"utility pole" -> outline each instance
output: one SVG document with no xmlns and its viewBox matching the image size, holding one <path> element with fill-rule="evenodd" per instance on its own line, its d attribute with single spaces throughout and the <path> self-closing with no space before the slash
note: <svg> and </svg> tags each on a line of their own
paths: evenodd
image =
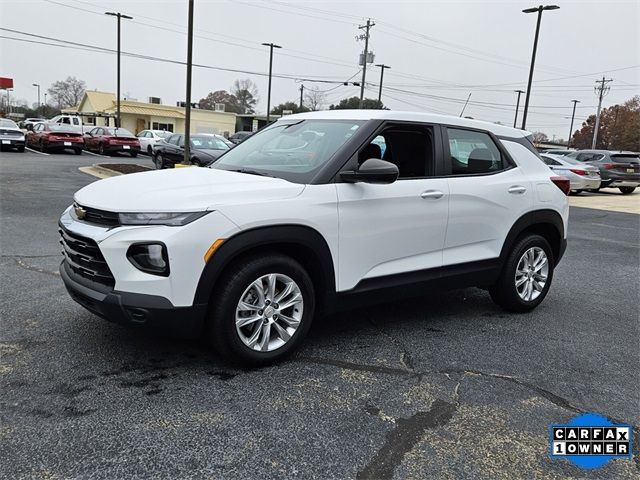
<svg viewBox="0 0 640 480">
<path fill-rule="evenodd" d="M 614 81 L 611 79 L 606 79 L 604 75 L 601 80 L 595 82 L 600 84 L 594 88 L 594 92 L 598 95 L 599 99 L 597 110 L 591 149 L 595 149 L 598 135 L 602 102 L 604 95 L 609 92 L 610 88 L 607 83 Z"/>
<path fill-rule="evenodd" d="M 572 103 L 573 101 L 573 110 L 571 120 L 571 122 L 567 144 L 568 149 L 571 145 L 571 141 L 573 134 L 573 127 L 577 103 L 582 103 L 578 100 L 571 100 Z"/>
<path fill-rule="evenodd" d="M 536 56 L 542 13 L 545 10 L 553 10 L 561 8 L 555 5 L 547 5 L 545 6 L 541 5 L 537 7 L 530 8 L 523 10 L 523 13 L 532 13 L 537 12 L 538 14 L 532 55 L 527 89 L 525 98 L 525 102 L 523 114 L 522 130 L 526 130 L 526 124 L 533 76 Z"/>
<path fill-rule="evenodd" d="M 357 27 L 360 29 L 365 31 L 364 35 L 360 35 L 356 38 L 365 40 L 363 60 L 363 65 L 362 78 L 359 103 L 359 108 L 362 109 L 363 107 L 365 84 L 366 76 L 366 72 L 368 57 L 368 50 L 369 32 L 371 28 L 376 24 L 372 23 L 370 19 L 368 19 L 366 25 Z"/>
<path fill-rule="evenodd" d="M 194 0 L 189 0 L 188 7 L 188 33 L 187 56 L 186 94 L 185 113 L 184 153 L 183 164 L 187 165 L 191 165 L 190 154 L 190 128 L 191 120 L 191 95 L 192 73 L 192 61 L 193 39 Z"/>
<path fill-rule="evenodd" d="M 45 91 L 44 96 L 43 113 L 43 115 L 46 119 L 47 115 L 48 106 L 47 101 L 47 94 Z"/>
<path fill-rule="evenodd" d="M 517 100 L 515 112 L 514 122 L 513 127 L 516 128 L 517 122 L 518 112 L 521 94 L 526 92 L 522 91 L 524 90 L 513 90 L 518 94 L 517 96 Z"/>
<path fill-rule="evenodd" d="M 382 89 L 383 85 L 383 80 L 384 70 L 386 69 L 390 69 L 391 67 L 387 65 L 383 64 L 376 64 L 376 66 L 381 68 L 380 80 L 379 89 L 378 102 L 381 104 Z"/>
<path fill-rule="evenodd" d="M 267 126 L 270 122 L 270 112 L 271 92 L 272 74 L 273 52 L 273 48 L 278 48 L 279 49 L 283 47 L 272 43 L 262 43 L 263 46 L 268 46 L 270 49 L 269 70 L 268 85 L 267 108 Z"/>
<path fill-rule="evenodd" d="M 300 99 L 299 108 L 302 109 L 303 107 L 303 98 L 304 86 L 305 85 L 301 84 L 300 89 Z"/>
<path fill-rule="evenodd" d="M 121 18 L 129 19 L 133 19 L 133 17 L 123 14 L 119 12 L 105 12 L 106 15 L 113 16 L 117 17 L 117 103 L 116 126 L 118 129 L 121 125 L 120 118 L 120 72 L 121 50 Z"/>
</svg>

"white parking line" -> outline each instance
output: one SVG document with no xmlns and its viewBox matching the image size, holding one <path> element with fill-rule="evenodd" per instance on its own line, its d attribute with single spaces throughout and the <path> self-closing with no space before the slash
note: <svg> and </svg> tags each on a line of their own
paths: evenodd
<svg viewBox="0 0 640 480">
<path fill-rule="evenodd" d="M 47 156 L 51 154 L 46 153 L 31 149 L 32 148 L 26 147 L 25 148 L 25 149 L 31 151 L 31 152 Z"/>
<path fill-rule="evenodd" d="M 84 153 L 96 156 L 103 158 L 111 158 L 109 157 L 92 152 L 91 152 L 87 150 L 83 150 L 83 154 Z"/>
</svg>

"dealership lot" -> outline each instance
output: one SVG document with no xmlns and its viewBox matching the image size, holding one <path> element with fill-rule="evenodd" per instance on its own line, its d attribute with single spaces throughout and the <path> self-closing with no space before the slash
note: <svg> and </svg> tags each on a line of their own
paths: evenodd
<svg viewBox="0 0 640 480">
<path fill-rule="evenodd" d="M 60 255 L 56 220 L 77 189 L 95 180 L 77 168 L 99 162 L 152 164 L 147 157 L 108 159 L 64 154 L 0 153 L 2 315 L 0 333 L 0 436 L 3 452 L 0 477 L 57 478 L 79 477 L 116 478 L 141 476 L 235 478 L 297 477 L 302 478 L 493 478 L 586 476 L 584 472 L 563 461 L 548 459 L 548 425 L 567 421 L 579 412 L 597 412 L 621 423 L 640 424 L 638 289 L 640 215 L 602 210 L 600 196 L 612 204 L 620 195 L 583 195 L 580 205 L 600 208 L 572 208 L 568 251 L 557 271 L 549 297 L 537 310 L 521 316 L 500 311 L 482 290 L 468 289 L 361 309 L 318 321 L 302 349 L 285 363 L 260 370 L 239 370 L 222 363 L 202 342 L 172 339 L 148 332 L 128 330 L 96 318 L 69 299 L 56 272 Z M 618 459 L 599 471 L 588 473 L 589 478 L 629 478 L 638 474 L 637 441 L 635 462 Z M 626 197 L 632 212 L 640 193 Z"/>
</svg>

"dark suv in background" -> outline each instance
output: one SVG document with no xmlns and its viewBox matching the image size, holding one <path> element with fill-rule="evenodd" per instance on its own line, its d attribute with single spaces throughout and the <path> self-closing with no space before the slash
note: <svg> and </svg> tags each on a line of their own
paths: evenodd
<svg viewBox="0 0 640 480">
<path fill-rule="evenodd" d="M 617 187 L 624 194 L 631 194 L 640 184 L 640 156 L 638 153 L 623 151 L 595 150 L 583 150 L 567 155 L 567 158 L 571 158 L 599 167 L 601 179 L 601 184 L 600 188 L 613 187 Z M 598 191 L 599 189 L 589 191 Z"/>
</svg>

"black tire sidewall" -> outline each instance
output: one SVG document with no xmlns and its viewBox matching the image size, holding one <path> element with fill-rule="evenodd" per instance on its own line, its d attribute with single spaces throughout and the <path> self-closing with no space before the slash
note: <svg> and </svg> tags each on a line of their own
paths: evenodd
<svg viewBox="0 0 640 480">
<path fill-rule="evenodd" d="M 555 261 L 551 247 L 546 239 L 539 235 L 533 234 L 529 234 L 517 240 L 514 245 L 511 252 L 507 257 L 498 282 L 490 290 L 492 298 L 501 306 L 509 311 L 523 312 L 531 310 L 539 305 L 545 298 L 550 288 L 553 278 L 555 265 Z M 549 271 L 546 283 L 540 295 L 535 299 L 531 301 L 526 301 L 519 297 L 515 284 L 515 272 L 519 261 L 523 254 L 532 247 L 540 247 L 545 251 L 549 264 Z"/>
<path fill-rule="evenodd" d="M 230 266 L 218 282 L 219 287 L 213 293 L 212 297 L 208 330 L 211 341 L 218 352 L 231 362 L 254 366 L 268 365 L 284 358 L 297 348 L 307 334 L 313 320 L 315 307 L 315 296 L 314 287 L 310 277 L 301 265 L 292 258 L 279 254 L 269 254 L 248 257 Z M 301 323 L 291 339 L 283 346 L 273 352 L 258 352 L 246 346 L 238 336 L 235 325 L 235 316 L 237 304 L 245 290 L 255 279 L 270 273 L 277 273 L 287 275 L 297 283 L 303 295 L 304 309 Z"/>
<path fill-rule="evenodd" d="M 635 192 L 635 187 L 619 187 L 620 192 L 624 195 L 627 195 L 633 193 L 634 190 Z"/>
</svg>

